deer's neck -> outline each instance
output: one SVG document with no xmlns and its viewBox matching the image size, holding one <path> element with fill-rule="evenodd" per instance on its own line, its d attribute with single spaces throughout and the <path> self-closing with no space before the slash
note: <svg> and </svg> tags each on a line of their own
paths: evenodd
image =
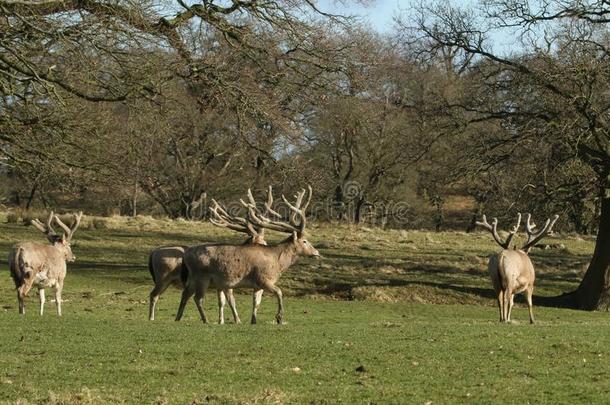
<svg viewBox="0 0 610 405">
<path fill-rule="evenodd" d="M 279 244 L 275 246 L 280 271 L 282 272 L 286 270 L 297 261 L 298 256 L 292 238 Z"/>
</svg>

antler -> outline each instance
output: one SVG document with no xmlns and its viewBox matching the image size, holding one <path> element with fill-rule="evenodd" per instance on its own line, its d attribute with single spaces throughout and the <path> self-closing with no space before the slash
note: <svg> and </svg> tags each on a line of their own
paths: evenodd
<svg viewBox="0 0 610 405">
<path fill-rule="evenodd" d="M 249 234 L 253 239 L 262 236 L 262 232 L 256 229 L 247 219 L 229 214 L 216 200 L 212 199 L 213 206 L 209 208 L 212 215 L 210 222 L 215 225 L 221 227 L 225 227 L 235 231 Z"/>
<path fill-rule="evenodd" d="M 64 236 L 67 242 L 72 240 L 73 235 L 80 224 L 83 213 L 81 210 L 79 213 L 74 215 L 74 221 L 70 227 L 66 226 L 59 218 L 56 214 L 54 217 L 56 222 L 64 231 Z"/>
<path fill-rule="evenodd" d="M 254 207 L 248 204 L 249 214 L 249 218 L 258 226 L 265 228 L 274 230 L 285 233 L 292 233 L 296 232 L 298 237 L 302 236 L 304 232 L 306 224 L 306 217 L 305 213 L 312 197 L 312 191 L 311 186 L 308 186 L 309 195 L 308 196 L 305 205 L 302 206 L 306 190 L 297 193 L 294 205 L 292 204 L 282 194 L 282 199 L 284 202 L 290 209 L 292 211 L 288 222 L 278 221 L 270 219 L 267 215 L 263 215 Z M 280 215 L 271 210 L 274 215 L 278 216 Z"/>
<path fill-rule="evenodd" d="M 266 217 L 270 214 L 276 217 L 281 217 L 281 215 L 272 209 L 273 201 L 272 187 L 271 184 L 268 188 L 267 200 L 264 205 L 265 207 L 265 211 L 266 212 L 262 213 L 258 210 L 256 202 L 253 196 L 250 188 L 248 189 L 247 194 L 249 203 L 247 203 L 241 199 L 240 200 L 241 204 L 248 209 L 252 208 L 260 215 Z"/>
<path fill-rule="evenodd" d="M 535 231 L 536 225 L 533 223 L 531 223 L 531 214 L 528 213 L 527 216 L 526 226 L 526 230 L 528 238 L 525 244 L 523 245 L 522 250 L 528 253 L 531 248 L 538 242 L 546 236 L 550 234 L 554 225 L 558 219 L 560 215 L 555 215 L 551 220 L 550 218 L 546 220 L 545 224 L 541 230 L 537 232 Z"/>
<path fill-rule="evenodd" d="M 296 201 L 294 205 L 290 204 L 286 198 L 282 194 L 282 198 L 285 204 L 291 209 L 292 213 L 290 216 L 290 222 L 292 226 L 298 227 L 298 234 L 300 237 L 303 233 L 306 225 L 306 216 L 305 212 L 309 205 L 312 197 L 312 189 L 310 185 L 307 186 L 308 196 L 307 201 L 303 207 L 301 207 L 306 190 L 304 189 L 296 195 Z M 299 222 L 297 222 L 297 217 L 299 218 Z"/>
<path fill-rule="evenodd" d="M 209 208 L 213 217 L 209 219 L 214 225 L 228 228 L 240 232 L 247 233 L 257 243 L 265 244 L 264 239 L 264 235 L 265 229 L 251 220 L 251 215 L 247 215 L 245 218 L 231 215 L 216 201 L 212 200 L 213 206 Z M 253 209 L 260 215 L 266 217 L 270 215 L 277 216 L 281 215 L 272 209 L 273 199 L 271 186 L 269 186 L 267 200 L 265 204 L 265 212 L 261 214 L 257 207 L 256 203 L 250 188 L 247 192 L 248 203 L 241 199 L 239 200 L 248 210 Z"/>
<path fill-rule="evenodd" d="M 36 219 L 31 220 L 30 223 L 45 235 L 50 242 L 54 242 L 57 237 L 57 233 L 52 227 L 52 221 L 54 217 L 54 213 L 51 211 L 45 225 L 40 220 Z"/>
<path fill-rule="evenodd" d="M 485 215 L 482 216 L 483 222 L 476 221 L 476 225 L 486 228 L 487 230 L 491 232 L 494 239 L 503 249 L 508 249 L 512 240 L 514 236 L 517 232 L 520 226 L 521 220 L 521 213 L 517 213 L 517 222 L 515 226 L 510 230 L 508 235 L 505 241 L 502 241 L 497 231 L 498 219 L 494 217 L 490 226 Z"/>
</svg>

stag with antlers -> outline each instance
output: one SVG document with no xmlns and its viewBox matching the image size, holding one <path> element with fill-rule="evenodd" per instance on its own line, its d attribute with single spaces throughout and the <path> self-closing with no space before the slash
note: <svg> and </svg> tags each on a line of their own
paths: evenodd
<svg viewBox="0 0 610 405">
<path fill-rule="evenodd" d="M 178 320 L 182 317 L 185 305 L 189 298 L 194 295 L 196 304 L 203 322 L 208 322 L 202 305 L 208 285 L 213 284 L 219 289 L 254 288 L 253 310 L 251 323 L 257 323 L 257 310 L 260 303 L 260 291 L 265 290 L 274 294 L 278 301 L 277 322 L 282 324 L 284 311 L 282 291 L 276 284 L 283 272 L 296 262 L 299 255 L 319 257 L 318 251 L 305 239 L 306 216 L 305 212 L 311 200 L 312 190 L 308 186 L 308 195 L 305 199 L 307 191 L 303 190 L 297 194 L 296 201 L 293 205 L 282 195 L 283 200 L 291 212 L 287 222 L 270 218 L 269 214 L 280 216 L 266 204 L 266 214 L 259 211 L 253 203 L 241 202 L 248 210 L 247 220 L 260 229 L 268 229 L 290 234 L 284 241 L 272 246 L 256 245 L 201 245 L 187 249 L 184 255 L 183 276 L 185 286 L 176 318 Z"/>
<path fill-rule="evenodd" d="M 182 266 L 183 256 L 187 246 L 166 246 L 154 249 L 149 255 L 148 266 L 155 285 L 149 296 L 149 320 L 154 320 L 156 306 L 161 294 L 172 284 L 182 289 L 183 285 L 180 276 L 180 270 Z M 255 244 L 266 245 L 264 228 L 256 226 L 244 217 L 231 214 L 220 204 L 216 200 L 212 199 L 210 222 L 215 225 L 249 235 L 244 244 Z M 219 323 L 224 324 L 224 308 L 227 298 L 236 324 L 241 322 L 237 311 L 232 289 L 225 290 L 218 290 L 219 312 Z M 269 186 L 267 200 L 265 204 L 267 214 L 277 215 L 271 208 L 273 201 L 272 190 Z M 248 189 L 248 204 L 257 206 L 252 193 Z M 257 294 L 262 295 L 262 290 Z"/>
<path fill-rule="evenodd" d="M 489 257 L 488 269 L 497 298 L 500 314 L 500 322 L 510 322 L 514 298 L 515 294 L 525 292 L 528 306 L 530 323 L 534 323 L 532 297 L 534 288 L 535 274 L 533 265 L 528 254 L 531 248 L 543 238 L 551 233 L 553 227 L 559 216 L 555 215 L 552 219 L 548 219 L 542 229 L 536 230 L 536 225 L 531 222 L 531 215 L 527 214 L 526 224 L 527 242 L 519 249 L 510 250 L 510 244 L 513 238 L 518 231 L 521 223 L 521 213 L 517 217 L 517 223 L 509 232 L 507 238 L 503 241 L 497 231 L 498 221 L 495 217 L 490 225 L 484 214 L 481 222 L 476 221 L 477 225 L 483 227 L 491 233 L 495 241 L 501 246 L 503 250 Z"/>
<path fill-rule="evenodd" d="M 70 243 L 74 234 L 80 223 L 82 216 L 82 212 L 74 216 L 74 221 L 70 227 L 66 226 L 58 217 L 51 212 L 45 224 L 37 219 L 31 221 L 31 224 L 43 233 L 51 244 L 47 245 L 34 242 L 24 242 L 16 244 L 10 251 L 8 259 L 9 269 L 16 286 L 20 314 L 25 314 L 25 297 L 33 286 L 37 287 L 39 291 L 40 307 L 40 315 L 43 315 L 45 300 L 45 287 L 52 287 L 55 292 L 57 314 L 61 317 L 61 295 L 67 268 L 66 262 L 75 262 L 75 257 L 72 252 Z M 65 231 L 62 235 L 58 235 L 52 226 L 53 221 Z"/>
</svg>

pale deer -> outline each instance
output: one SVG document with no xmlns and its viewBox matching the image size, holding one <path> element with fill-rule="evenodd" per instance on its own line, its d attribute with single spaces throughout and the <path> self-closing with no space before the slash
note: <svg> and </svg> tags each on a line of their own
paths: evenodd
<svg viewBox="0 0 610 405">
<path fill-rule="evenodd" d="M 167 246 L 154 249 L 149 256 L 148 267 L 155 285 L 150 294 L 149 303 L 149 320 L 154 320 L 156 305 L 161 294 L 172 284 L 181 289 L 183 285 L 180 277 L 183 255 L 188 246 Z M 242 233 L 246 233 L 248 237 L 244 244 L 257 244 L 266 245 L 264 228 L 257 227 L 245 218 L 230 214 L 216 200 L 212 199 L 210 222 L 216 226 L 223 227 Z M 224 308 L 227 298 L 233 315 L 235 323 L 241 323 L 236 307 L 233 291 L 229 289 L 225 291 L 218 289 L 219 313 L 219 323 L 224 324 Z M 271 208 L 273 201 L 271 186 L 268 191 L 268 197 L 265 206 L 267 208 L 266 213 L 277 215 Z M 248 189 L 248 199 L 250 204 L 256 204 L 252 194 Z"/>
<path fill-rule="evenodd" d="M 268 229 L 291 234 L 287 239 L 273 246 L 253 245 L 200 245 L 185 250 L 182 273 L 185 286 L 176 319 L 181 319 L 187 301 L 193 295 L 202 320 L 205 324 L 207 320 L 203 307 L 204 296 L 209 285 L 214 284 L 218 289 L 254 288 L 253 309 L 251 323 L 257 323 L 257 310 L 260 304 L 260 291 L 265 290 L 275 294 L 278 302 L 276 321 L 282 324 L 284 309 L 282 291 L 276 284 L 282 273 L 295 263 L 299 255 L 319 257 L 319 253 L 305 238 L 306 217 L 305 212 L 311 200 L 312 188 L 308 187 L 309 195 L 305 204 L 301 207 L 306 192 L 304 190 L 297 195 L 296 203 L 292 206 L 283 195 L 282 198 L 291 211 L 288 222 L 271 219 L 260 212 L 251 204 L 245 204 L 248 208 L 248 219 L 255 225 L 263 229 Z"/>
<path fill-rule="evenodd" d="M 66 262 L 75 262 L 75 257 L 72 252 L 70 243 L 74 234 L 80 223 L 82 216 L 82 212 L 74 216 L 74 222 L 69 228 L 60 219 L 51 212 L 45 224 L 36 219 L 31 221 L 31 224 L 44 233 L 51 244 L 47 245 L 35 242 L 24 242 L 16 244 L 10 251 L 8 259 L 9 269 L 16 286 L 20 314 L 25 314 L 25 297 L 33 286 L 38 287 L 40 303 L 40 315 L 43 315 L 45 300 L 45 286 L 54 288 L 57 313 L 61 317 L 62 291 L 67 268 Z M 65 231 L 61 236 L 56 233 L 52 226 L 53 220 Z"/>
<path fill-rule="evenodd" d="M 494 218 L 491 225 L 484 214 L 482 222 L 476 222 L 477 225 L 485 228 L 491 233 L 495 241 L 501 246 L 503 250 L 489 257 L 488 269 L 496 296 L 500 313 L 500 322 L 510 322 L 512 309 L 514 302 L 514 295 L 525 291 L 529 314 L 530 323 L 534 323 L 532 296 L 534 288 L 535 276 L 534 267 L 528 253 L 533 246 L 550 233 L 559 216 L 555 215 L 552 219 L 548 219 L 543 227 L 537 233 L 535 229 L 536 225 L 531 222 L 531 215 L 527 213 L 526 230 L 528 238 L 525 244 L 519 249 L 510 249 L 510 244 L 521 223 L 521 214 L 518 214 L 517 223 L 509 232 L 506 240 L 502 241 L 497 231 L 498 219 Z"/>
</svg>

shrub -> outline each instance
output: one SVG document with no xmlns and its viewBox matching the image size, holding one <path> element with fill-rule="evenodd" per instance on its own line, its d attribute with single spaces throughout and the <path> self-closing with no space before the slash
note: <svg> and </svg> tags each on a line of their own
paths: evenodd
<svg viewBox="0 0 610 405">
<path fill-rule="evenodd" d="M 97 217 L 90 220 L 89 223 L 88 229 L 95 230 L 104 230 L 109 228 L 107 220 L 103 218 L 97 218 Z"/>
<path fill-rule="evenodd" d="M 19 223 L 21 219 L 19 214 L 15 212 L 11 211 L 6 214 L 6 222 L 14 224 L 15 223 Z"/>
</svg>

